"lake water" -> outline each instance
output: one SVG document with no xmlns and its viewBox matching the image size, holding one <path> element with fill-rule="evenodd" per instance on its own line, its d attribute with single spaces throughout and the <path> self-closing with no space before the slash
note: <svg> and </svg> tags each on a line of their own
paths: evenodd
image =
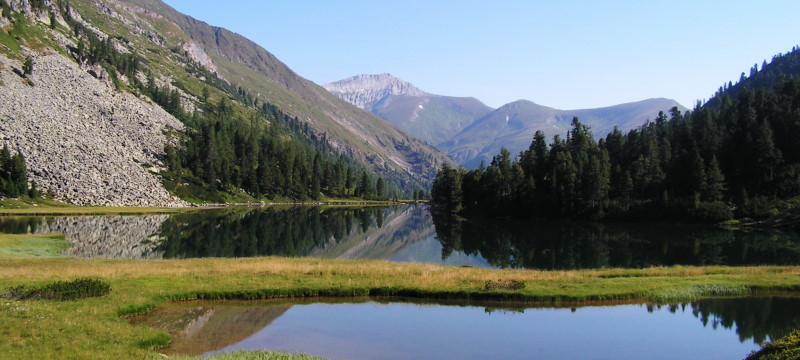
<svg viewBox="0 0 800 360">
<path fill-rule="evenodd" d="M 212 303 L 197 302 L 165 304 L 149 316 L 134 322 L 163 329 L 173 334 L 173 345 L 167 352 L 198 355 L 249 349 L 275 350 L 307 353 L 332 359 L 695 359 L 742 359 L 766 340 L 783 336 L 800 325 L 800 299 L 793 297 L 747 297 L 727 299 L 711 299 L 679 304 L 663 305 L 631 304 L 627 305 L 535 308 L 509 307 L 502 308 L 462 304 L 458 306 L 401 302 L 313 303 L 304 302 Z"/>
<path fill-rule="evenodd" d="M 795 232 L 725 230 L 710 226 L 655 224 L 625 224 L 522 222 L 507 220 L 482 221 L 432 217 L 425 205 L 403 205 L 387 207 L 234 207 L 171 215 L 32 217 L 0 217 L 0 233 L 64 233 L 72 247 L 64 251 L 73 256 L 108 258 L 167 258 L 276 256 L 354 259 L 381 259 L 400 262 L 419 262 L 458 266 L 564 269 L 615 267 L 636 268 L 665 265 L 800 265 L 800 236 Z"/>
</svg>

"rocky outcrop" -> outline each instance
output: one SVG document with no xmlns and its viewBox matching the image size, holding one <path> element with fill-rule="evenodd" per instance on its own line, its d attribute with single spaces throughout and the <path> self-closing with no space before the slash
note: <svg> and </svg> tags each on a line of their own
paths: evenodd
<svg viewBox="0 0 800 360">
<path fill-rule="evenodd" d="M 411 84 L 393 76 L 387 73 L 375 75 L 359 75 L 335 82 L 323 85 L 324 88 L 338 97 L 360 108 L 371 111 L 373 106 L 389 95 L 424 96 L 430 95 Z"/>
<path fill-rule="evenodd" d="M 41 188 L 54 194 L 56 198 L 78 205 L 129 206 L 178 206 L 186 204 L 163 189 L 158 173 L 163 167 L 159 159 L 168 140 L 166 133 L 183 130 L 183 124 L 147 99 L 125 92 L 118 92 L 105 83 L 94 78 L 69 59 L 60 55 L 34 56 L 34 71 L 25 79 L 11 71 L 22 67 L 19 62 L 0 55 L 0 78 L 3 84 L 0 88 L 0 146 L 8 146 L 12 153 L 21 152 L 25 157 L 30 177 Z"/>
</svg>

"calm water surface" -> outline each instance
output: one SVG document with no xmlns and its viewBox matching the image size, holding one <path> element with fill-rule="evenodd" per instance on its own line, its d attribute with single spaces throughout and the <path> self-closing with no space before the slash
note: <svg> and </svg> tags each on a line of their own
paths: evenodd
<svg viewBox="0 0 800 360">
<path fill-rule="evenodd" d="M 694 225 L 519 222 L 508 220 L 481 221 L 431 216 L 426 206 L 403 205 L 388 207 L 291 207 L 227 208 L 172 215 L 41 217 L 0 217 L 0 233 L 39 233 L 62 232 L 73 246 L 65 251 L 68 255 L 107 258 L 168 258 L 276 256 L 354 259 L 382 259 L 400 262 L 420 262 L 459 266 L 561 269 L 613 267 L 636 268 L 663 265 L 721 265 L 800 264 L 800 236 L 795 232 L 753 231 L 737 231 Z"/>
<path fill-rule="evenodd" d="M 260 349 L 307 353 L 332 359 L 659 359 L 742 359 L 766 340 L 782 336 L 800 325 L 800 299 L 785 297 L 750 297 L 730 299 L 711 299 L 687 303 L 658 306 L 641 304 L 568 308 L 503 308 L 404 303 L 265 303 L 247 304 L 199 303 L 167 304 L 140 322 L 169 331 L 175 337 L 171 352 L 207 355 L 244 349 Z"/>
</svg>

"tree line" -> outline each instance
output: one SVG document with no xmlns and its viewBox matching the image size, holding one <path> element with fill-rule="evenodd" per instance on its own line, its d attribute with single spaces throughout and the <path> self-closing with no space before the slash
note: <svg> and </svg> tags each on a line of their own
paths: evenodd
<svg viewBox="0 0 800 360">
<path fill-rule="evenodd" d="M 697 105 L 693 111 L 683 113 L 674 107 L 668 115 L 662 112 L 656 119 L 626 133 L 617 129 L 596 141 L 589 128 L 575 117 L 565 138 L 556 135 L 549 144 L 542 132 L 536 132 L 529 148 L 514 157 L 504 148 L 489 164 L 470 171 L 443 166 L 432 186 L 432 205 L 437 211 L 491 214 L 496 216 L 616 219 L 720 221 L 736 217 L 763 218 L 789 207 L 792 199 L 800 195 L 800 120 L 800 79 L 786 74 L 769 76 L 776 80 L 768 87 L 748 88 L 746 76 L 736 85 L 737 94 L 734 98 L 727 90 L 719 93 L 704 106 Z M 800 58 L 796 50 L 773 62 Z M 772 72 L 778 65 L 762 68 Z"/>
</svg>

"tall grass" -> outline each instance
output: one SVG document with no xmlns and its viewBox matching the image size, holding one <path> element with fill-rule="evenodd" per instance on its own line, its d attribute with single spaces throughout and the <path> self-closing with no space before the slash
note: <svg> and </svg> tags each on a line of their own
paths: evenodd
<svg viewBox="0 0 800 360">
<path fill-rule="evenodd" d="M 719 297 L 742 296 L 749 292 L 748 288 L 741 285 L 719 284 L 695 284 L 691 285 L 665 288 L 650 291 L 646 296 L 647 299 L 657 302 L 663 302 L 685 300 L 692 300 L 709 297 Z"/>
</svg>

